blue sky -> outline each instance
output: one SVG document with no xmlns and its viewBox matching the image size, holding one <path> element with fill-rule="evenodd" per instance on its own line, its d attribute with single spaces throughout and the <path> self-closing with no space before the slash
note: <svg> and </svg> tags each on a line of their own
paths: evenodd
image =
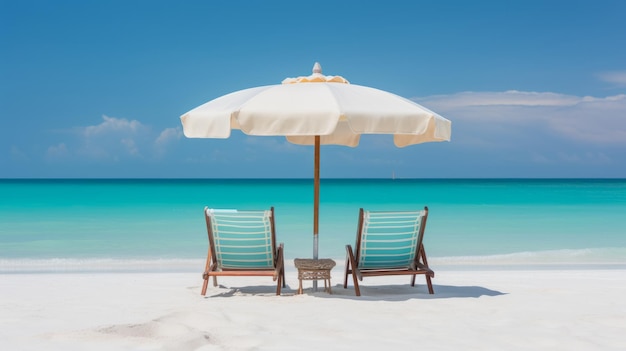
<svg viewBox="0 0 626 351">
<path fill-rule="evenodd" d="M 395 148 L 390 136 L 363 136 L 359 147 L 322 146 L 321 177 L 395 177 L 416 178 L 516 177 L 626 177 L 626 1 L 395 1 L 373 2 L 351 1 L 28 1 L 0 1 L 0 178 L 92 177 L 105 178 L 163 177 L 220 178 L 313 177 L 313 148 L 293 145 L 278 137 L 252 137 L 234 132 L 230 139 L 188 139 L 183 136 L 179 116 L 197 106 L 229 92 L 261 85 L 279 84 L 284 78 L 310 74 L 314 62 L 320 62 L 326 75 L 341 75 L 354 84 L 370 86 L 410 98 L 453 121 L 452 141 Z"/>
</svg>

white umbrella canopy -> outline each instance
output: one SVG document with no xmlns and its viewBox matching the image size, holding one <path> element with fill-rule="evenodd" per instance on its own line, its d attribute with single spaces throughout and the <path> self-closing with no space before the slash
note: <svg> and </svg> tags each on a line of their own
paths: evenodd
<svg viewBox="0 0 626 351">
<path fill-rule="evenodd" d="M 430 110 L 412 101 L 385 91 L 349 83 L 341 77 L 322 75 L 320 66 L 316 62 L 313 75 L 306 77 L 284 79 L 283 84 L 264 86 L 237 91 L 212 100 L 186 113 L 181 117 L 185 136 L 192 138 L 228 138 L 232 129 L 239 129 L 247 135 L 274 136 L 286 136 L 289 141 L 296 144 L 314 145 L 314 136 L 321 136 L 321 144 L 343 145 L 353 147 L 358 146 L 360 134 L 393 134 L 395 146 L 401 147 L 431 141 L 449 141 L 451 133 L 451 122 Z"/>
<path fill-rule="evenodd" d="M 239 129 L 245 134 L 263 136 L 285 136 L 290 143 L 305 145 L 315 145 L 314 190 L 314 258 L 318 258 L 319 168 L 319 144 L 330 144 L 357 147 L 361 134 L 392 134 L 397 148 L 426 142 L 449 141 L 451 136 L 451 121 L 412 101 L 388 92 L 369 87 L 351 84 L 341 76 L 326 76 L 322 74 L 321 66 L 316 62 L 311 76 L 284 79 L 282 84 L 257 87 L 238 91 L 219 97 L 193 109 L 181 116 L 184 134 L 189 138 L 229 138 L 232 129 Z"/>
</svg>

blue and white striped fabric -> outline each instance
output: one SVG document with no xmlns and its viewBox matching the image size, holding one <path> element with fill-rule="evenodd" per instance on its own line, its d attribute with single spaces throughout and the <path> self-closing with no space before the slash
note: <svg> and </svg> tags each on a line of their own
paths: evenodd
<svg viewBox="0 0 626 351">
<path fill-rule="evenodd" d="M 206 215 L 210 217 L 216 260 L 220 268 L 231 269 L 259 269 L 274 268 L 274 256 L 272 238 L 271 211 L 249 211 L 206 209 Z"/>
<path fill-rule="evenodd" d="M 358 267 L 362 269 L 403 269 L 410 268 L 414 261 L 418 252 L 418 240 L 420 229 L 425 212 L 421 211 L 401 212 L 382 212 L 364 211 L 363 225 L 359 250 L 359 256 Z"/>
</svg>

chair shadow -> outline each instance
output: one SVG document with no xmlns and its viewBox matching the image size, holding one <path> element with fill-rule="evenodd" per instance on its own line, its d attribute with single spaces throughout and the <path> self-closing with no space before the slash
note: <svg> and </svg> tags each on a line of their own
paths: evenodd
<svg viewBox="0 0 626 351">
<path fill-rule="evenodd" d="M 322 288 L 319 292 L 312 292 L 316 297 L 329 298 L 341 298 L 358 300 L 389 301 L 403 301 L 411 299 L 438 299 L 461 298 L 479 298 L 484 296 L 493 297 L 507 295 L 506 293 L 480 286 L 469 286 L 433 285 L 434 294 L 429 294 L 427 288 L 423 285 L 412 287 L 409 285 L 379 285 L 375 286 L 359 285 L 361 292 L 361 296 L 355 296 L 354 287 L 349 285 L 345 290 L 342 284 L 338 284 L 332 288 L 332 294 L 324 293 Z"/>
<path fill-rule="evenodd" d="M 506 293 L 480 286 L 462 286 L 440 285 L 434 285 L 435 294 L 422 297 L 427 299 L 434 298 L 478 298 L 484 296 L 488 296 L 492 297 L 496 296 L 507 295 Z"/>
<path fill-rule="evenodd" d="M 220 284 L 216 287 L 208 287 L 206 298 L 227 297 L 253 295 L 264 296 L 276 296 L 276 285 L 266 285 L 246 286 L 238 287 L 228 287 Z M 281 296 L 285 296 L 294 295 L 296 291 L 287 286 L 281 289 Z M 214 290 L 219 289 L 218 292 Z"/>
<path fill-rule="evenodd" d="M 323 286 L 319 287 L 316 292 L 310 287 L 304 289 L 304 295 L 309 295 L 321 298 L 336 298 L 349 299 L 365 301 L 403 301 L 411 299 L 438 299 L 461 298 L 479 298 L 484 296 L 494 297 L 508 294 L 506 293 L 480 286 L 471 286 L 433 285 L 434 294 L 429 294 L 425 285 L 416 285 L 414 288 L 407 284 L 403 285 L 360 285 L 361 296 L 356 296 L 353 286 L 349 285 L 345 290 L 342 284 L 337 284 L 331 287 L 331 293 L 326 292 Z M 210 287 L 205 298 L 212 298 L 242 296 L 276 296 L 276 286 L 270 285 L 258 285 L 235 287 L 228 287 L 221 284 L 216 287 Z M 281 297 L 297 295 L 297 288 L 293 289 L 288 285 L 281 290 Z"/>
</svg>

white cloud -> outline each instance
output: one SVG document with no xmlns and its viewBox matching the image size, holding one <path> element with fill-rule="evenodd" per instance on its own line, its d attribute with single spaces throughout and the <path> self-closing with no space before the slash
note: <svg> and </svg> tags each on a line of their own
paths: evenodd
<svg viewBox="0 0 626 351">
<path fill-rule="evenodd" d="M 582 98 L 554 93 L 525 92 L 512 90 L 503 92 L 463 92 L 451 95 L 438 95 L 422 98 L 415 98 L 414 100 L 420 102 L 428 102 L 427 107 L 437 110 L 444 109 L 450 109 L 477 106 L 564 106 L 574 104 Z"/>
<path fill-rule="evenodd" d="M 139 121 L 133 120 L 130 121 L 126 119 L 110 117 L 103 115 L 103 122 L 97 125 L 84 127 L 80 128 L 82 130 L 82 134 L 86 137 L 90 137 L 110 133 L 135 133 L 140 130 L 143 126 Z"/>
<path fill-rule="evenodd" d="M 165 128 L 157 134 L 148 126 L 135 119 L 116 118 L 103 115 L 100 123 L 92 125 L 76 127 L 65 133 L 55 133 L 61 135 L 69 135 L 73 138 L 68 137 L 47 148 L 45 157 L 49 160 L 57 159 L 62 156 L 83 158 L 92 160 L 107 161 L 117 161 L 128 159 L 144 158 L 149 159 L 154 157 L 161 158 L 170 145 L 183 137 L 182 127 Z"/>
<path fill-rule="evenodd" d="M 155 154 L 156 158 L 162 158 L 166 153 L 166 151 L 170 149 L 169 146 L 176 141 L 182 138 L 183 134 L 182 130 L 179 126 L 174 128 L 167 128 L 162 131 L 156 138 L 153 143 L 153 147 Z"/>
<path fill-rule="evenodd" d="M 130 157 L 141 157 L 141 150 L 146 141 L 149 136 L 150 129 L 137 120 L 131 120 L 103 115 L 101 124 L 75 128 L 75 130 L 80 137 L 77 145 L 67 147 L 67 151 L 83 157 L 94 159 L 118 161 L 123 158 Z"/>
<path fill-rule="evenodd" d="M 613 71 L 609 72 L 604 72 L 600 73 L 597 75 L 599 79 L 605 82 L 617 85 L 618 86 L 626 86 L 626 71 Z"/>
<path fill-rule="evenodd" d="M 515 133 L 549 132 L 562 137 L 580 142 L 602 145 L 617 144 L 626 146 L 626 95 L 618 95 L 599 98 L 586 96 L 582 97 L 562 94 L 510 91 L 505 92 L 466 92 L 450 95 L 443 95 L 414 99 L 419 103 L 453 120 L 453 137 L 455 121 L 472 124 L 476 129 L 482 130 L 480 135 L 489 137 L 488 133 L 496 133 L 500 132 Z M 532 141 L 534 135 L 526 134 Z"/>
<path fill-rule="evenodd" d="M 120 142 L 126 149 L 129 155 L 139 155 L 139 152 L 136 145 L 134 140 L 130 138 L 125 138 L 120 140 Z"/>
<path fill-rule="evenodd" d="M 168 128 L 162 131 L 158 137 L 156 138 L 155 143 L 158 146 L 163 146 L 173 141 L 181 139 L 183 135 L 182 130 L 179 126 L 175 128 Z"/>
</svg>

